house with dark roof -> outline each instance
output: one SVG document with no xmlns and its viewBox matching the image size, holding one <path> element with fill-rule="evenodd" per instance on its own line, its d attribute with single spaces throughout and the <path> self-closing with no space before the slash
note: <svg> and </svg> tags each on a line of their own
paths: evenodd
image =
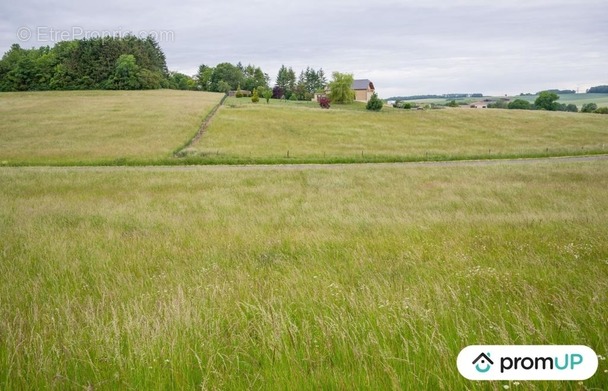
<svg viewBox="0 0 608 391">
<path fill-rule="evenodd" d="M 355 101 L 368 102 L 375 91 L 374 84 L 368 79 L 358 79 L 354 80 L 351 88 L 355 91 Z"/>
<path fill-rule="evenodd" d="M 351 88 L 355 94 L 355 101 L 364 102 L 368 102 L 371 98 L 375 91 L 374 84 L 370 80 L 366 79 L 358 79 L 353 81 Z M 325 92 L 319 92 L 314 94 L 313 100 L 318 102 L 321 97 L 328 97 L 330 92 L 328 87 Z"/>
</svg>

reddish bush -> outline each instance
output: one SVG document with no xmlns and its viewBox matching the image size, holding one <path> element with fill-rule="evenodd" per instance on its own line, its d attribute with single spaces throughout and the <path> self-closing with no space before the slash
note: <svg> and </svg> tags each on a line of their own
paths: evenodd
<svg viewBox="0 0 608 391">
<path fill-rule="evenodd" d="M 319 100 L 318 99 L 321 108 L 328 109 L 330 108 L 330 102 L 329 98 L 325 97 L 320 97 Z"/>
</svg>

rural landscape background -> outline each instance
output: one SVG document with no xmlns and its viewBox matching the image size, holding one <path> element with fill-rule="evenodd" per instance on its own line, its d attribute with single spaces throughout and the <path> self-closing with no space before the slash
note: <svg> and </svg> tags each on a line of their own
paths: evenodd
<svg viewBox="0 0 608 391">
<path fill-rule="evenodd" d="M 170 70 L 161 41 L 129 34 L 66 40 L 32 47 L 12 41 L 0 61 L 0 390 L 328 389 L 333 390 L 603 390 L 608 383 L 608 124 L 608 89 L 606 80 L 585 74 L 586 87 L 577 93 L 578 85 L 546 84 L 538 92 L 535 84 L 510 95 L 409 90 L 398 93 L 378 82 L 368 101 L 354 101 L 353 80 L 375 75 L 354 73 L 349 65 L 328 72 L 317 62 L 278 61 L 276 68 L 209 56 L 187 73 Z M 458 374 L 455 357 L 467 345 L 588 345 L 598 354 L 599 368 L 592 378 L 576 382 L 470 381 Z M 446 11 L 428 4 L 440 18 Z M 498 9 L 488 5 L 488 18 Z M 518 7 L 504 5 L 505 14 Z M 528 4 L 531 15 L 539 11 Z"/>
</svg>

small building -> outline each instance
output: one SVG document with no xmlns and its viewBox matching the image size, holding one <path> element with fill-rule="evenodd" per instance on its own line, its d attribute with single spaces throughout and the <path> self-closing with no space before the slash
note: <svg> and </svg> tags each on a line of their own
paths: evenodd
<svg viewBox="0 0 608 391">
<path fill-rule="evenodd" d="M 359 79 L 353 81 L 351 88 L 355 94 L 355 101 L 362 102 L 368 102 L 371 98 L 375 91 L 374 84 L 370 80 L 366 79 Z M 312 101 L 316 101 L 318 102 L 321 97 L 329 97 L 330 93 L 329 87 L 325 92 L 318 92 L 314 94 Z"/>
<path fill-rule="evenodd" d="M 477 102 L 470 104 L 470 108 L 479 108 L 483 109 L 487 108 L 488 102 L 484 101 L 480 101 L 478 102 Z"/>
<path fill-rule="evenodd" d="M 351 88 L 355 91 L 355 101 L 364 102 L 368 102 L 371 98 L 374 93 L 375 93 L 375 89 L 374 85 L 370 80 L 366 79 L 358 79 L 354 80 Z"/>
</svg>

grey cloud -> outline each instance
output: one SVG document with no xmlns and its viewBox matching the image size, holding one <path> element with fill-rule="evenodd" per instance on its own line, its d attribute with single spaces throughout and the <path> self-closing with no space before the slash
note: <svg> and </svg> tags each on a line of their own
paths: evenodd
<svg viewBox="0 0 608 391">
<path fill-rule="evenodd" d="M 118 29 L 134 31 L 167 30 L 174 32 L 173 39 L 162 42 L 170 69 L 193 74 L 200 64 L 214 65 L 222 61 L 254 63 L 274 77 L 282 63 L 300 70 L 308 65 L 330 71 L 354 72 L 356 77 L 371 77 L 382 95 L 454 92 L 514 93 L 545 88 L 572 88 L 589 83 L 608 83 L 604 64 L 608 63 L 607 45 L 608 31 L 604 16 L 608 10 L 608 3 L 602 0 L 565 1 L 541 0 L 494 2 L 479 0 L 384 1 L 376 2 L 339 0 L 330 2 L 317 0 L 287 3 L 276 0 L 177 1 L 169 4 L 152 1 L 88 3 L 59 0 L 51 3 L 26 1 L 0 5 L 0 50 L 5 51 L 16 41 L 17 27 L 45 25 L 65 30 L 76 25 L 86 29 Z M 22 46 L 46 44 L 32 39 Z"/>
</svg>

